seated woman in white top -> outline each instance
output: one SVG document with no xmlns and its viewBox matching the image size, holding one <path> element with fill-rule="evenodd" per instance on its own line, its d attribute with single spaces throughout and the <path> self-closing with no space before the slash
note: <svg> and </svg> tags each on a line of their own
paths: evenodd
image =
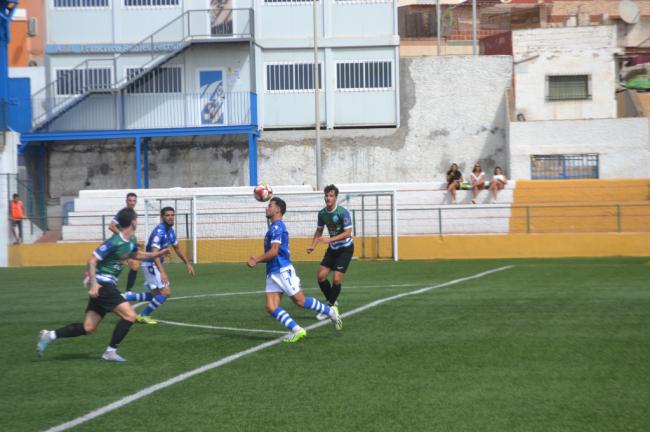
<svg viewBox="0 0 650 432">
<path fill-rule="evenodd" d="M 494 175 L 490 183 L 489 188 L 491 194 L 494 202 L 496 200 L 498 191 L 503 189 L 507 183 L 507 179 L 503 172 L 502 168 L 497 166 L 494 171 Z"/>
<path fill-rule="evenodd" d="M 481 169 L 481 165 L 477 162 L 474 167 L 470 176 L 470 183 L 472 188 L 473 194 L 472 204 L 476 204 L 476 200 L 477 196 L 481 189 L 483 189 L 485 185 L 485 173 Z"/>
</svg>

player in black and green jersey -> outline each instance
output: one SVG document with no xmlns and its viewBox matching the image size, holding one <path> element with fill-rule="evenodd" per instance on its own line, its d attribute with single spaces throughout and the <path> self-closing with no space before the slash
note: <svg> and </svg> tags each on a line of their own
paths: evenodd
<svg viewBox="0 0 650 432">
<path fill-rule="evenodd" d="M 319 243 L 328 244 L 328 248 L 320 264 L 317 274 L 318 284 L 329 305 L 338 306 L 337 300 L 341 291 L 341 284 L 354 252 L 352 233 L 353 223 L 349 211 L 343 207 L 337 205 L 339 190 L 335 185 L 327 185 L 324 190 L 324 198 L 326 207 L 319 211 L 317 225 L 311 246 L 307 249 L 307 253 L 311 253 Z M 322 236 L 325 226 L 327 226 L 329 237 Z M 328 277 L 330 272 L 334 272 L 331 285 Z M 327 319 L 319 314 L 318 319 Z"/>
<path fill-rule="evenodd" d="M 155 252 L 138 252 L 135 235 L 137 216 L 133 209 L 127 207 L 119 211 L 116 217 L 119 224 L 119 232 L 99 246 L 88 261 L 89 285 L 89 299 L 83 323 L 74 323 L 55 330 L 44 330 L 40 332 L 36 349 L 38 355 L 42 356 L 49 343 L 59 338 L 67 338 L 93 334 L 107 312 L 113 312 L 121 318 L 116 325 L 110 343 L 102 356 L 103 360 L 122 362 L 126 360 L 117 353 L 117 346 L 124 338 L 136 319 L 136 315 L 130 304 L 122 297 L 117 287 L 118 277 L 124 265 L 124 260 L 128 258 L 142 260 L 169 255 L 169 250 L 165 249 Z"/>
<path fill-rule="evenodd" d="M 126 291 L 130 292 L 135 284 L 139 268 L 140 268 L 140 263 L 138 260 L 128 259 L 127 263 L 129 267 L 129 270 L 127 278 Z M 133 192 L 129 192 L 126 196 L 126 206 L 135 210 L 137 203 L 137 195 Z M 114 234 L 119 234 L 119 225 L 116 214 L 113 218 L 109 224 L 108 229 Z"/>
</svg>

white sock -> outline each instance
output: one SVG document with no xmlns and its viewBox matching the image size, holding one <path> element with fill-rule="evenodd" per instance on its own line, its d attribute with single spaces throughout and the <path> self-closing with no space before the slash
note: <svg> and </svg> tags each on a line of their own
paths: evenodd
<svg viewBox="0 0 650 432">
<path fill-rule="evenodd" d="M 49 331 L 47 335 L 48 337 L 51 341 L 56 340 L 57 336 L 55 331 Z"/>
<path fill-rule="evenodd" d="M 303 330 L 301 329 L 303 328 L 298 325 L 296 325 L 292 330 L 293 333 L 296 333 L 300 331 L 301 330 Z"/>
<path fill-rule="evenodd" d="M 112 347 L 108 346 L 106 350 L 107 354 L 108 353 L 116 352 L 117 349 Z"/>
</svg>

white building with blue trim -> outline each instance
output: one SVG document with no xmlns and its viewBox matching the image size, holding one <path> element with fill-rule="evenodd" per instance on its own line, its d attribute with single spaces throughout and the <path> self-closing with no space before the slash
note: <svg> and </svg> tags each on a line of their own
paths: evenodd
<svg viewBox="0 0 650 432">
<path fill-rule="evenodd" d="M 32 92 L 32 131 L 22 134 L 23 146 L 46 142 L 120 138 L 134 138 L 137 147 L 138 171 L 146 157 L 147 140 L 154 137 L 226 134 L 249 134 L 250 184 L 256 183 L 256 140 L 260 129 L 310 128 L 315 126 L 313 24 L 313 5 L 312 1 L 280 0 L 47 0 L 46 88 Z M 331 129 L 340 127 L 399 126 L 399 42 L 395 0 L 319 0 L 317 6 L 321 126 Z M 146 163 L 136 185 L 147 187 Z"/>
</svg>

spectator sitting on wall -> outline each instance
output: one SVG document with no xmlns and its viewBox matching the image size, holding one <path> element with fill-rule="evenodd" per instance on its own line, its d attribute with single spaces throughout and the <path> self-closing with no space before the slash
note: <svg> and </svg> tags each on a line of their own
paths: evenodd
<svg viewBox="0 0 650 432">
<path fill-rule="evenodd" d="M 494 171 L 494 174 L 489 186 L 489 190 L 492 196 L 493 202 L 496 202 L 497 196 L 498 191 L 504 189 L 507 182 L 507 178 L 503 173 L 502 167 L 497 166 Z"/>
<path fill-rule="evenodd" d="M 446 175 L 447 177 L 447 189 L 451 195 L 451 202 L 452 204 L 456 203 L 456 190 L 461 188 L 461 184 L 464 181 L 462 173 L 460 172 L 456 163 L 452 163 L 451 166 Z"/>
<path fill-rule="evenodd" d="M 470 176 L 470 186 L 472 190 L 473 195 L 472 204 L 476 204 L 476 199 L 481 189 L 483 189 L 485 185 L 485 173 L 482 171 L 480 163 L 477 162 L 474 167 Z"/>
<path fill-rule="evenodd" d="M 20 199 L 18 194 L 14 192 L 10 206 L 10 211 L 11 231 L 14 238 L 14 244 L 19 244 L 23 236 L 22 221 L 25 217 L 25 213 L 23 203 Z"/>
</svg>

